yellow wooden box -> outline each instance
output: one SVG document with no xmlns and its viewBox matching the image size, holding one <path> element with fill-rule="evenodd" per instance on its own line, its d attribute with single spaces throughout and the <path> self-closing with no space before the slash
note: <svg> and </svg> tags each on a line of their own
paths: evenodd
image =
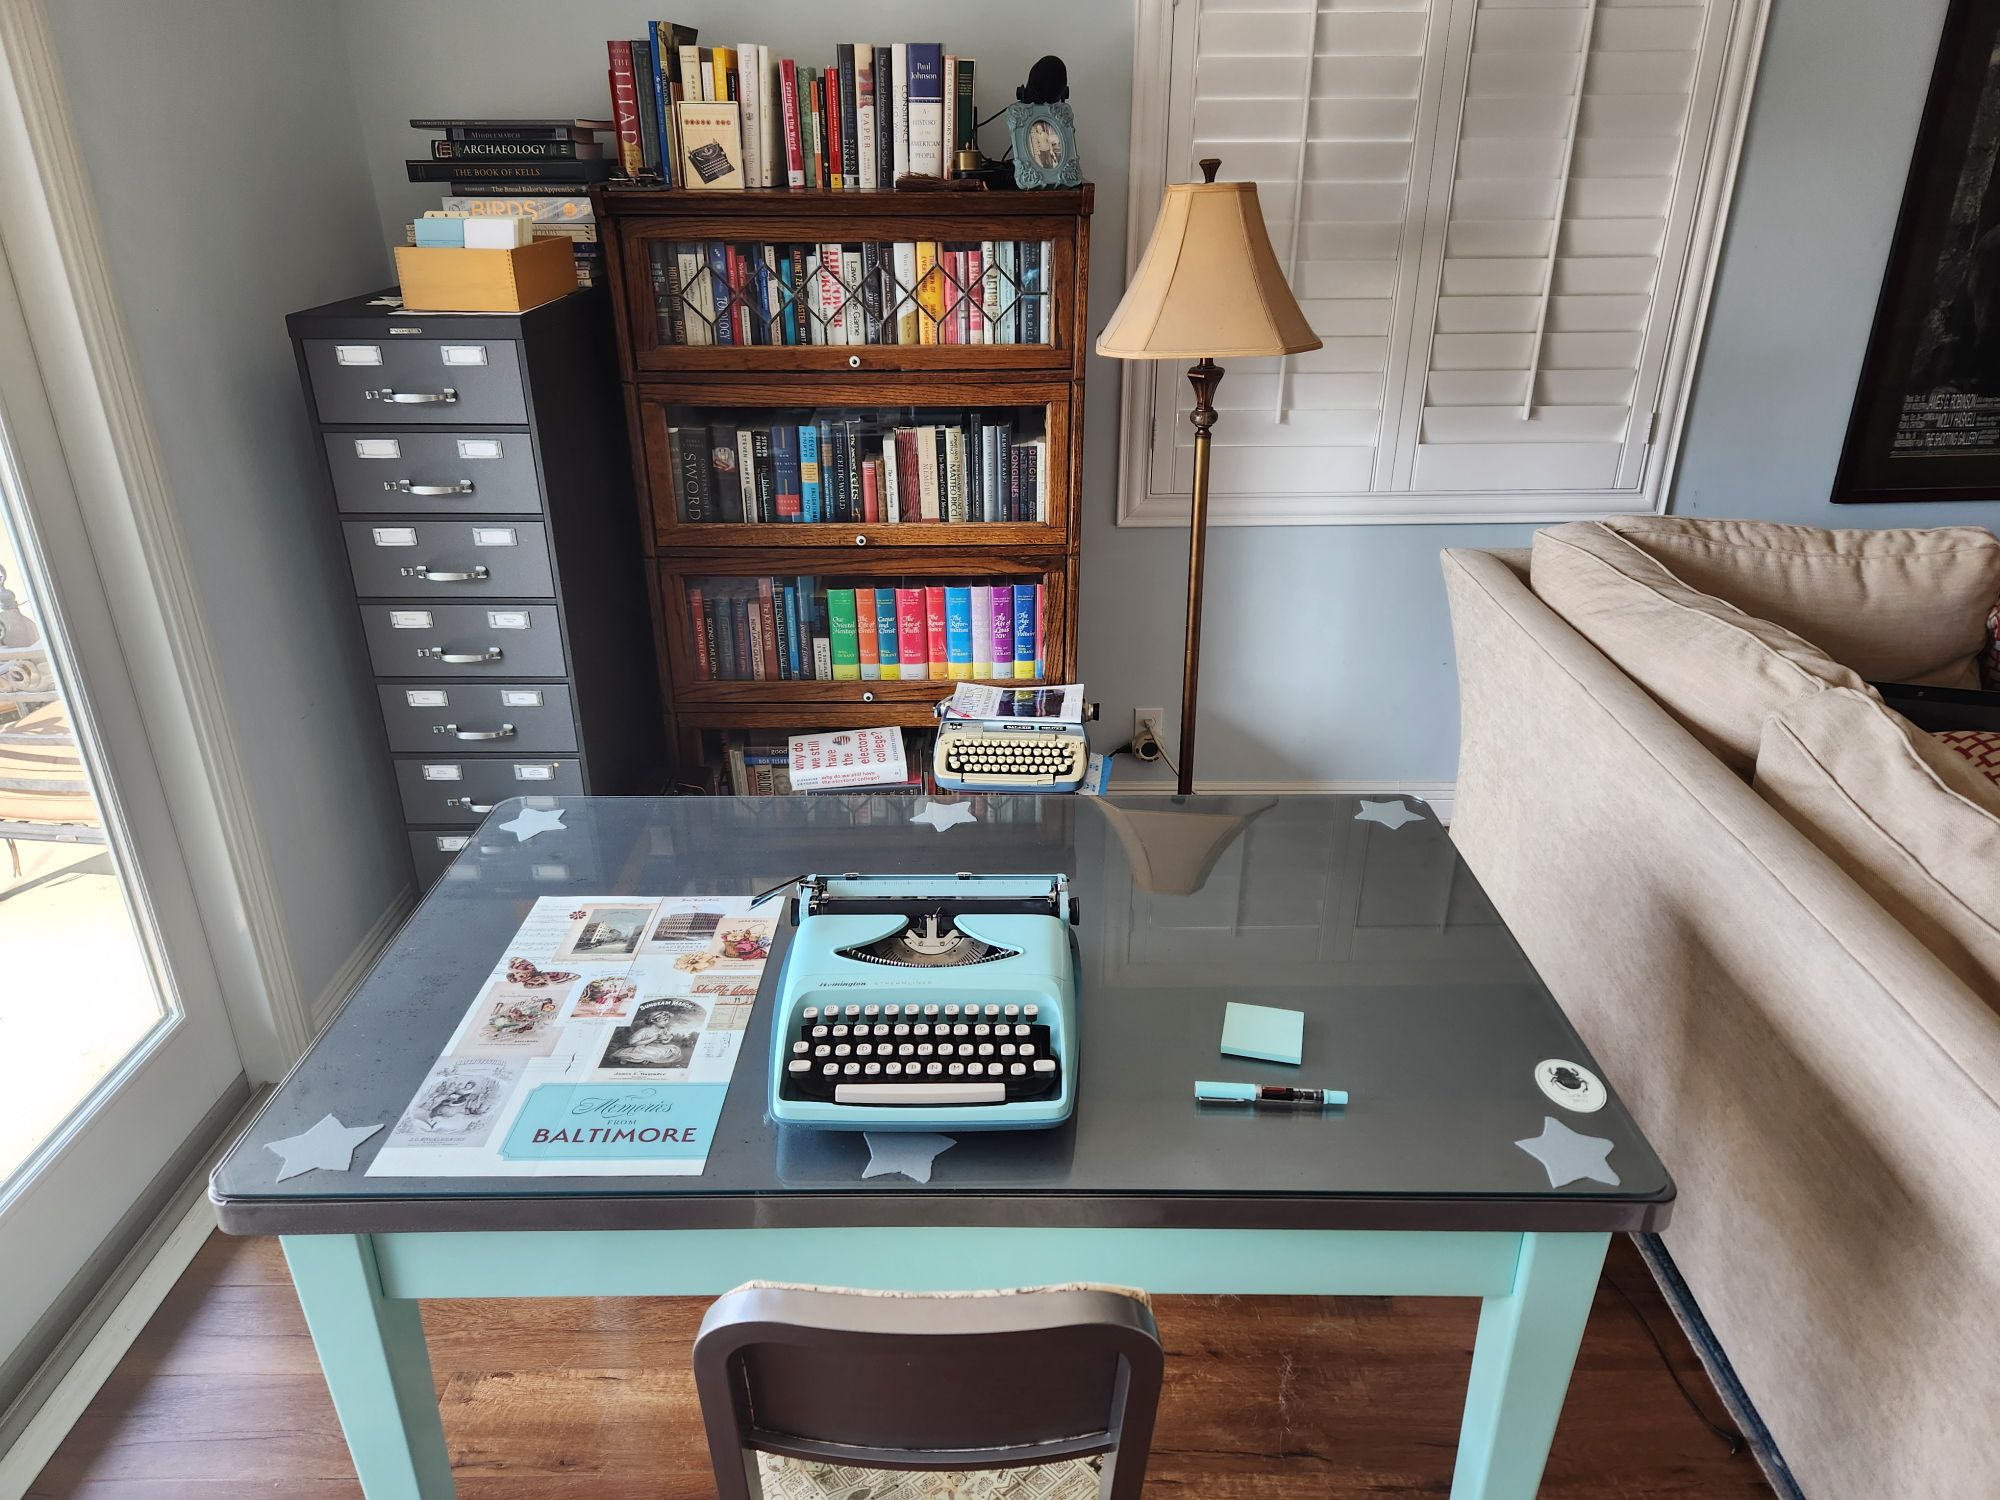
<svg viewBox="0 0 2000 1500">
<path fill-rule="evenodd" d="M 411 311 L 465 311 L 520 312 L 575 291 L 577 284 L 572 244 L 566 237 L 549 237 L 512 249 L 470 249 L 443 247 L 396 247 L 395 256 L 403 304 Z"/>
</svg>

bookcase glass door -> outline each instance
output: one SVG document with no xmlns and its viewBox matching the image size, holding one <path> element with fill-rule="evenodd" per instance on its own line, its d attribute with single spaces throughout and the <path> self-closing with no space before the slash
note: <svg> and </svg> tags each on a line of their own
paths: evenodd
<svg viewBox="0 0 2000 1500">
<path fill-rule="evenodd" d="M 698 696 L 705 687 L 752 683 L 786 695 L 828 688 L 869 701 L 878 690 L 883 697 L 944 697 L 956 681 L 1035 681 L 1047 676 L 1054 658 L 1048 625 L 1060 601 L 1046 580 L 1030 575 L 1004 577 L 879 574 L 816 574 L 751 576 L 687 575 L 676 589 L 684 615 L 688 687 Z"/>
<path fill-rule="evenodd" d="M 649 239 L 645 244 L 658 343 L 662 347 L 1045 346 L 1054 343 L 1058 312 L 1052 292 L 1057 244 L 1043 239 L 755 241 Z"/>
<path fill-rule="evenodd" d="M 1062 477 L 1063 454 L 1048 404 L 827 405 L 760 407 L 666 403 L 663 415 L 670 497 L 655 510 L 661 526 L 818 523 L 927 527 L 926 541 L 966 540 L 965 525 L 1062 525 L 1067 497 L 1051 489 Z"/>
</svg>

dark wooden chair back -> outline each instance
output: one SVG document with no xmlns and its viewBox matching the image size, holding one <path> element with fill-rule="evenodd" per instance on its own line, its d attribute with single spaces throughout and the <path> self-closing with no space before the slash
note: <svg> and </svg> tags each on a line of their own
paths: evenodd
<svg viewBox="0 0 2000 1500">
<path fill-rule="evenodd" d="M 865 1469 L 968 1471 L 1018 1467 L 1102 1455 L 1101 1500 L 1135 1500 L 1140 1494 L 1161 1385 L 1163 1357 L 1153 1316 L 1142 1295 L 1112 1289 L 1054 1288 L 990 1295 L 885 1294 L 750 1284 L 713 1304 L 694 1343 L 694 1371 L 720 1500 L 758 1500 L 758 1452 Z"/>
</svg>

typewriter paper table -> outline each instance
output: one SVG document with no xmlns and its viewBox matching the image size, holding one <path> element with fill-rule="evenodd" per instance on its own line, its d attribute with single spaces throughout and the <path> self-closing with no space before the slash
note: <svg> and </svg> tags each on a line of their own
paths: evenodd
<svg viewBox="0 0 2000 1500">
<path fill-rule="evenodd" d="M 226 1231 L 279 1234 L 368 1500 L 437 1500 L 453 1490 L 416 1298 L 715 1295 L 751 1278 L 904 1289 L 965 1289 L 1098 1280 L 1172 1293 L 1478 1296 L 1482 1301 L 1451 1494 L 1459 1500 L 1523 1500 L 1536 1492 L 1610 1233 L 1665 1225 L 1673 1183 L 1614 1093 L 1590 1113 L 1554 1103 L 1536 1074 L 1550 1060 L 1597 1068 L 1423 805 L 1329 797 L 1137 799 L 966 798 L 974 819 L 913 821 L 920 799 L 562 799 L 565 826 L 521 844 L 500 828 L 520 807 L 503 803 L 214 1174 L 212 1193 Z M 1081 909 L 1078 1090 L 1074 1118 L 1053 1131 L 959 1135 L 926 1183 L 863 1174 L 870 1154 L 861 1135 L 776 1128 L 765 1119 L 769 1002 L 791 932 L 782 923 L 701 1176 L 371 1177 L 366 1171 L 531 906 L 545 895 L 744 896 L 810 872 L 1066 872 Z M 1305 1011 L 1305 1058 L 1297 1069 L 1218 1056 L 1223 1008 L 1232 998 Z M 1322 1116 L 1196 1105 L 1197 1077 L 1344 1087 L 1351 1106 Z M 346 1169 L 286 1177 L 268 1143 L 302 1134 L 329 1113 L 349 1128 L 381 1124 Z M 1594 1141 L 1544 1161 L 1516 1143 L 1567 1132 Z"/>
</svg>

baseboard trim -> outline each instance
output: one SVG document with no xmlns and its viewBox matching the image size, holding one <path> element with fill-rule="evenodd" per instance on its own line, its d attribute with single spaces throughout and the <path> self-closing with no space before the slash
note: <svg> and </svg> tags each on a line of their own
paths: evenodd
<svg viewBox="0 0 2000 1500">
<path fill-rule="evenodd" d="M 1778 1500 L 1806 1500 L 1779 1448 L 1659 1235 L 1634 1233 L 1632 1239 L 1731 1418 L 1736 1425 Z"/>
<path fill-rule="evenodd" d="M 315 1035 L 324 1028 L 366 976 L 415 906 L 418 894 L 413 886 L 405 886 L 396 895 L 363 936 L 355 948 L 310 1004 L 309 1018 Z"/>
</svg>

